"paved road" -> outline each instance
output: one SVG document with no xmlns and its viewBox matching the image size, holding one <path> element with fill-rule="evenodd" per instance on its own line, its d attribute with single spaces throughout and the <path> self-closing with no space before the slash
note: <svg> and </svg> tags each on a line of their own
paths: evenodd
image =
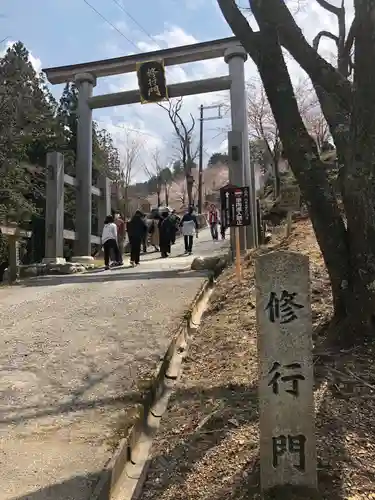
<svg viewBox="0 0 375 500">
<path fill-rule="evenodd" d="M 110 456 L 108 445 L 125 408 L 133 405 L 138 392 L 135 382 L 149 374 L 165 351 L 176 325 L 176 316 L 182 315 L 200 287 L 204 276 L 187 270 L 193 257 L 182 256 L 182 242 L 177 242 L 173 249 L 173 257 L 165 260 L 157 259 L 157 254 L 145 256 L 139 268 L 104 271 L 75 276 L 37 278 L 20 287 L 0 289 L 0 500 L 86 500 L 91 487 L 103 465 Z M 224 242 L 211 242 L 207 231 L 202 231 L 195 247 L 195 255 L 204 255 L 223 248 Z"/>
</svg>

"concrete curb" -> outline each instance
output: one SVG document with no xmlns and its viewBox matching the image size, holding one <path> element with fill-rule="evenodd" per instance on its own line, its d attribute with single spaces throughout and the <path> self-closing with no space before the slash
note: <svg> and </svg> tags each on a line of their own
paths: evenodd
<svg viewBox="0 0 375 500">
<path fill-rule="evenodd" d="M 149 463 L 148 458 L 154 436 L 159 427 L 161 419 L 167 408 L 168 403 L 179 377 L 183 360 L 187 353 L 189 338 L 198 327 L 199 321 L 214 285 L 214 279 L 208 277 L 197 294 L 170 344 L 161 364 L 155 375 L 154 381 L 150 390 L 144 401 L 142 410 L 137 421 L 131 431 L 129 437 L 121 440 L 114 454 L 105 467 L 89 498 L 91 500 L 136 500 L 141 493 L 143 484 L 146 478 Z"/>
</svg>

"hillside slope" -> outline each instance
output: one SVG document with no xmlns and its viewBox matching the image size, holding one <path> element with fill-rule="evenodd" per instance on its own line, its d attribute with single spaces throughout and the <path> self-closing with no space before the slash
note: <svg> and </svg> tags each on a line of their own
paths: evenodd
<svg viewBox="0 0 375 500">
<path fill-rule="evenodd" d="M 218 164 L 203 171 L 203 194 L 210 194 L 226 184 L 228 181 L 228 167 L 222 164 Z M 183 210 L 184 206 L 187 202 L 186 185 L 184 176 L 182 176 L 174 181 L 170 188 L 169 197 L 169 206 L 170 206 L 178 211 Z M 197 193 L 198 185 L 198 168 L 193 171 L 195 183 L 193 189 L 193 195 L 196 203 L 198 197 Z M 152 206 L 157 206 L 157 196 L 155 192 L 154 194 L 148 196 L 148 199 Z M 162 191 L 161 196 L 162 203 L 165 201 L 164 191 Z M 185 196 L 185 204 L 183 202 Z"/>
</svg>

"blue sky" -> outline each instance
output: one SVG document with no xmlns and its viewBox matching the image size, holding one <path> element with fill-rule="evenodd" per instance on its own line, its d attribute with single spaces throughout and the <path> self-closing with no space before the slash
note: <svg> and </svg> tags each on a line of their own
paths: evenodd
<svg viewBox="0 0 375 500">
<path fill-rule="evenodd" d="M 28 0 L 13 0 L 9 2 L 3 1 L 0 10 L 0 40 L 9 36 L 7 42 L 21 40 L 31 52 L 34 64 L 37 68 L 71 64 L 153 50 L 231 36 L 231 31 L 224 20 L 215 0 Z M 172 127 L 165 112 L 155 105 L 137 104 L 95 111 L 94 118 L 110 131 L 121 151 L 126 127 L 140 131 L 137 135 L 144 143 L 145 153 L 141 161 L 147 161 L 147 154 L 155 148 L 160 148 L 166 163 L 175 156 Z M 193 64 L 167 68 L 167 79 L 168 83 L 223 75 L 227 73 L 227 67 L 223 60 L 217 59 Z M 298 16 L 298 22 L 310 40 L 321 29 L 335 30 L 335 19 L 320 8 L 315 0 L 305 0 Z M 223 148 L 229 122 L 227 119 L 205 122 L 205 163 L 211 153 Z M 95 94 L 137 88 L 135 74 L 99 79 Z M 228 103 L 228 93 L 221 93 L 187 97 L 184 101 L 185 116 L 191 113 L 197 118 L 199 104 Z M 254 66 L 248 61 L 246 68 L 247 77 L 256 75 Z M 62 86 L 56 86 L 51 89 L 57 98 L 61 94 Z M 289 62 L 293 74 L 298 74 L 298 68 Z M 327 41 L 322 50 L 332 50 Z M 142 167 L 135 176 L 142 177 Z M 99 12 L 94 12 L 86 2 Z M 125 10 L 132 16 L 133 20 L 123 11 Z M 330 0 L 336 4 L 342 0 Z M 0 50 L 6 48 L 5 42 Z"/>
</svg>

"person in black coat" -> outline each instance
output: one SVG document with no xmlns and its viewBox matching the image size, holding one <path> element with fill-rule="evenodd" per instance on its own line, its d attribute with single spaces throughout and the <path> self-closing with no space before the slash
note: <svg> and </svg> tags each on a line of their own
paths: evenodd
<svg viewBox="0 0 375 500">
<path fill-rule="evenodd" d="M 139 210 L 137 210 L 130 221 L 128 222 L 127 227 L 128 234 L 130 246 L 130 262 L 132 266 L 139 264 L 140 260 L 141 246 L 144 239 L 145 235 L 147 235 L 147 225 L 144 219 L 142 212 Z"/>
<path fill-rule="evenodd" d="M 148 239 L 149 227 L 147 219 L 145 215 L 143 213 L 143 219 L 145 223 L 146 227 L 146 231 L 143 236 L 142 239 L 141 245 L 143 253 L 147 253 Z"/>
<path fill-rule="evenodd" d="M 171 244 L 174 245 L 176 241 L 176 235 L 179 227 L 180 221 L 180 217 L 177 215 L 175 210 L 173 210 L 170 216 L 170 219 L 173 224 L 172 232 L 171 237 Z"/>
<path fill-rule="evenodd" d="M 159 221 L 159 245 L 162 259 L 168 257 L 171 252 L 171 240 L 172 242 L 174 224 L 171 220 L 169 216 L 169 211 L 165 211 L 161 214 L 161 218 Z"/>
</svg>

